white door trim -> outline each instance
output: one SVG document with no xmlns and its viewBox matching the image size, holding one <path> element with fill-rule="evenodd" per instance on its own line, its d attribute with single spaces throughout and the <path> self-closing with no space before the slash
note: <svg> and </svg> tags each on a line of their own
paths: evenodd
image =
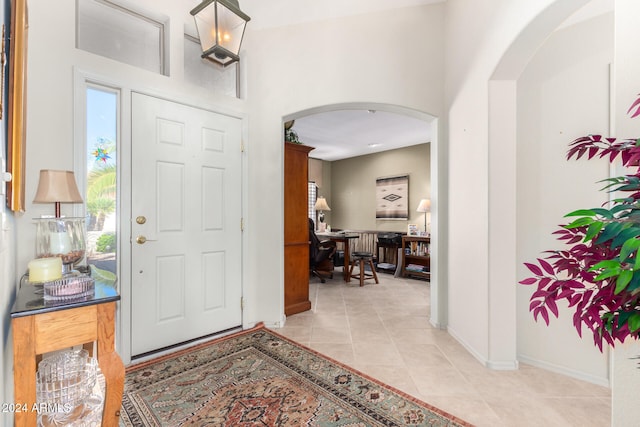
<svg viewBox="0 0 640 427">
<path fill-rule="evenodd" d="M 131 218 L 131 176 L 132 172 L 131 157 L 131 93 L 134 92 L 237 118 L 242 121 L 242 138 L 244 149 L 242 160 L 242 205 L 241 209 L 244 220 L 244 231 L 242 235 L 242 260 L 241 287 L 245 307 L 242 314 L 242 328 L 246 329 L 255 326 L 254 315 L 251 311 L 251 304 L 247 304 L 248 299 L 247 294 L 248 287 L 245 279 L 248 275 L 246 258 L 247 254 L 249 230 L 247 226 L 249 222 L 248 203 L 248 174 L 247 165 L 249 148 L 248 139 L 248 116 L 241 108 L 244 104 L 235 99 L 230 99 L 229 105 L 223 102 L 208 102 L 200 98 L 195 98 L 176 92 L 169 92 L 146 86 L 146 82 L 127 82 L 74 66 L 73 72 L 74 86 L 74 121 L 73 126 L 74 148 L 74 169 L 78 177 L 85 169 L 84 139 L 85 135 L 85 88 L 90 84 L 112 88 L 120 91 L 119 141 L 122 147 L 129 147 L 125 150 L 119 147 L 119 200 L 120 212 L 117 223 L 118 236 L 128 236 L 119 240 L 119 254 L 121 258 L 118 277 L 118 289 L 121 297 L 116 314 L 116 350 L 126 366 L 131 363 L 131 264 L 131 252 L 130 247 L 131 225 L 128 219 Z M 79 205 L 75 214 L 84 215 L 84 206 Z"/>
</svg>

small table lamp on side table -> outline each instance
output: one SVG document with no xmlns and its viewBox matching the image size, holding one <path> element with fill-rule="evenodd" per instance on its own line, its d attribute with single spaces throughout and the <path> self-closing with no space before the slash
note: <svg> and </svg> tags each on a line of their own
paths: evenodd
<svg viewBox="0 0 640 427">
<path fill-rule="evenodd" d="M 317 198 L 315 205 L 315 211 L 319 211 L 318 218 L 318 231 L 323 232 L 326 230 L 326 225 L 324 222 L 324 211 L 331 211 L 331 210 L 326 201 L 325 197 L 321 196 Z"/>
<path fill-rule="evenodd" d="M 55 203 L 55 217 L 36 218 L 37 223 L 36 242 L 36 258 L 61 257 L 63 265 L 63 274 L 70 274 L 75 264 L 84 258 L 86 245 L 85 232 L 85 218 L 62 218 L 60 211 L 60 203 L 82 203 L 83 199 L 80 194 L 72 171 L 52 170 L 41 170 L 34 203 Z"/>
</svg>

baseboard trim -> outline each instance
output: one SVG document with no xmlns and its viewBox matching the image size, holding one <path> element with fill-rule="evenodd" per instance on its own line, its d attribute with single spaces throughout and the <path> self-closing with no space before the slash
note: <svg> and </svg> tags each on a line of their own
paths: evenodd
<svg viewBox="0 0 640 427">
<path fill-rule="evenodd" d="M 457 341 L 475 358 L 484 366 L 489 369 L 496 370 L 517 370 L 519 366 L 518 360 L 494 361 L 488 359 L 478 352 L 463 339 L 451 328 L 447 328 L 448 333 Z"/>
<path fill-rule="evenodd" d="M 433 327 L 440 330 L 445 330 L 446 332 L 447 328 L 446 325 L 439 323 L 438 323 L 436 319 L 430 319 L 429 322 Z"/>
<path fill-rule="evenodd" d="M 263 322 L 266 327 L 270 329 L 274 329 L 274 328 L 278 329 L 284 327 L 284 326 L 286 322 L 286 317 L 281 320 L 282 321 L 267 322 Z"/>
<path fill-rule="evenodd" d="M 484 366 L 487 367 L 487 359 L 479 353 L 463 339 L 460 336 L 455 330 L 448 326 L 447 332 L 460 344 L 475 358 Z"/>
<path fill-rule="evenodd" d="M 519 368 L 519 364 L 518 360 L 508 361 L 501 361 L 497 362 L 491 361 L 490 360 L 486 362 L 485 366 L 490 369 L 495 370 L 518 370 Z"/>
<path fill-rule="evenodd" d="M 517 359 L 513 361 L 492 361 L 487 359 L 479 353 L 463 339 L 458 335 L 454 329 L 447 328 L 448 333 L 457 341 L 475 358 L 484 366 L 493 370 L 515 370 L 519 369 L 520 364 L 525 364 L 550 371 L 576 379 L 609 388 L 611 388 L 611 384 L 610 379 L 596 376 L 555 364 L 521 355 L 517 355 Z"/>
<path fill-rule="evenodd" d="M 596 376 L 555 364 L 521 355 L 518 355 L 518 360 L 523 363 L 529 365 L 550 371 L 557 373 L 576 379 L 598 385 L 609 388 L 611 388 L 610 379 Z"/>
</svg>

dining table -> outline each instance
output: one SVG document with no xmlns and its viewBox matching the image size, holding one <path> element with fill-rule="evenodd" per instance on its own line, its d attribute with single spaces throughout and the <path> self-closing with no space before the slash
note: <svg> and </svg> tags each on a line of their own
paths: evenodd
<svg viewBox="0 0 640 427">
<path fill-rule="evenodd" d="M 346 232 L 342 231 L 338 232 L 328 232 L 316 232 L 316 235 L 322 240 L 328 239 L 337 243 L 343 243 L 344 247 L 344 257 L 343 276 L 345 282 L 350 282 L 349 265 L 350 267 L 350 242 L 351 240 L 359 238 L 359 234 L 354 232 Z"/>
</svg>

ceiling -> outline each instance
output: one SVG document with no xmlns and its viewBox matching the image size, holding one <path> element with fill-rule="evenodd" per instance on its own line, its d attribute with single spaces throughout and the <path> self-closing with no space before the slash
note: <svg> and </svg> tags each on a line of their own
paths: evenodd
<svg viewBox="0 0 640 427">
<path fill-rule="evenodd" d="M 383 111 L 360 109 L 331 111 L 319 113 L 296 119 L 292 128 L 298 135 L 300 142 L 316 148 L 309 154 L 313 158 L 332 161 L 380 152 L 423 143 L 431 142 L 431 123 L 426 121 L 405 115 Z"/>
</svg>

